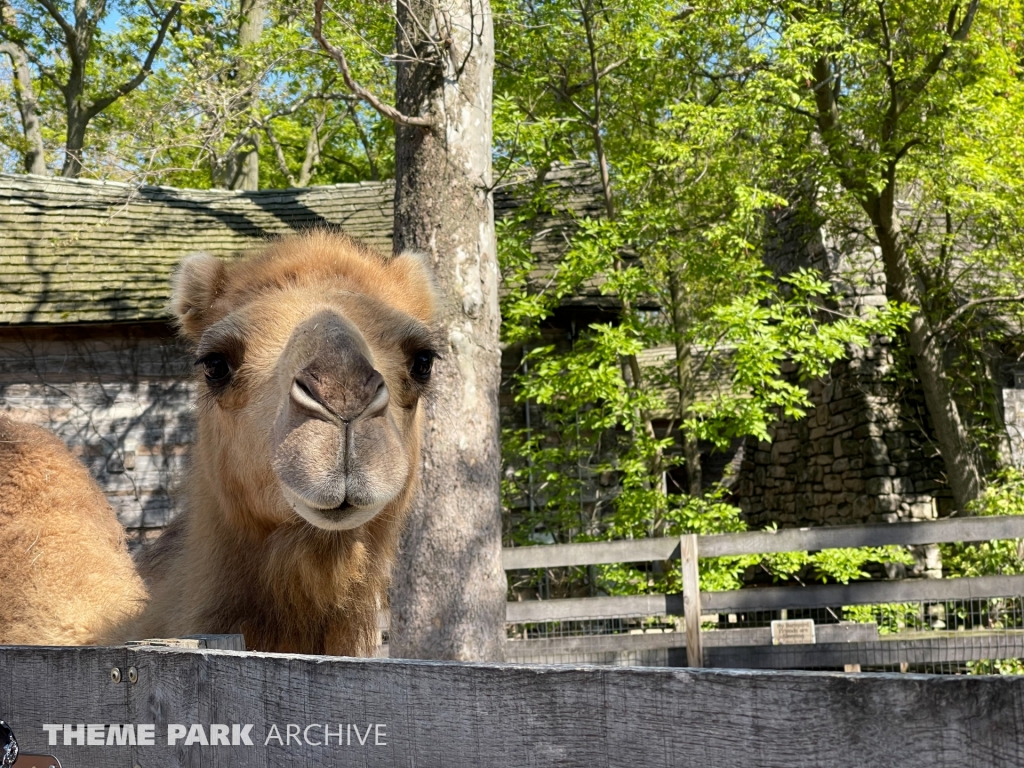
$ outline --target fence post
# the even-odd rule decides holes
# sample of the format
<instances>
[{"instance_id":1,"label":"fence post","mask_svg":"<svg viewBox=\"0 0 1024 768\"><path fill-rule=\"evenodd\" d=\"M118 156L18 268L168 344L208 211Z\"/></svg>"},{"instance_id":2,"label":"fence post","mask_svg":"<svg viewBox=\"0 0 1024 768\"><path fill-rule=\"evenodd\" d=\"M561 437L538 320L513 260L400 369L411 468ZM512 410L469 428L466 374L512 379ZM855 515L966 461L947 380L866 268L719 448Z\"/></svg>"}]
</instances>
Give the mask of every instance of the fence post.
<instances>
[{"instance_id":1,"label":"fence post","mask_svg":"<svg viewBox=\"0 0 1024 768\"><path fill-rule=\"evenodd\" d=\"M689 667L703 667L703 657L700 628L701 622L701 601L700 597L697 540L697 534L685 534L680 537L680 552L682 576L685 630L686 635L687 663Z\"/></svg>"}]
</instances>

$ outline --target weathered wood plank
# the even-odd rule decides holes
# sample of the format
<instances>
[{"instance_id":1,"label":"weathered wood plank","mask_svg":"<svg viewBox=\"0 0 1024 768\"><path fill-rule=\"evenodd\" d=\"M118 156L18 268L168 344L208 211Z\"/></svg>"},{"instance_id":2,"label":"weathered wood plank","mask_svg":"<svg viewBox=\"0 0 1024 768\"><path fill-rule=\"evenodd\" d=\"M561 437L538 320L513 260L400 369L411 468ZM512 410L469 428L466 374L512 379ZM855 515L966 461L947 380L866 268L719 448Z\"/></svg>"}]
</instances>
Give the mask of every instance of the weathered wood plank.
<instances>
[{"instance_id":1,"label":"weathered wood plank","mask_svg":"<svg viewBox=\"0 0 1024 768\"><path fill-rule=\"evenodd\" d=\"M854 526L826 526L811 528L725 534L701 537L699 544L702 556L707 557L854 547L894 545L911 545L1024 538L1024 516L1000 516L996 517L956 518L937 520Z\"/></svg>"},{"instance_id":2,"label":"weathered wood plank","mask_svg":"<svg viewBox=\"0 0 1024 768\"><path fill-rule=\"evenodd\" d=\"M41 729L44 723L78 724L101 723L128 723L128 685L126 681L128 651L123 648L55 648L39 647L13 649L0 647L0 715L14 730L22 752L57 755L65 768L94 765L93 758L104 750L74 743L48 746L46 733ZM130 766L125 755L118 761L99 762L97 768L107 765ZM111 670L116 668L122 673L121 683L111 680Z\"/></svg>"},{"instance_id":3,"label":"weathered wood plank","mask_svg":"<svg viewBox=\"0 0 1024 768\"><path fill-rule=\"evenodd\" d=\"M971 578L943 579L910 579L899 581L879 581L793 587L771 587L724 592L704 593L701 598L704 611L711 613L723 613L883 603L982 599L1024 595L1024 576L986 576Z\"/></svg>"},{"instance_id":4,"label":"weathered wood plank","mask_svg":"<svg viewBox=\"0 0 1024 768\"><path fill-rule=\"evenodd\" d=\"M552 656L582 653L600 653L627 652L686 647L686 633L674 632L596 635L520 640L509 640L506 645L506 658L527 661L530 657L547 658ZM715 648L757 646L770 646L772 641L770 627L755 627L701 632L703 648ZM861 624L843 623L816 625L816 633L819 643L859 643L877 641L879 637L877 625L870 623Z\"/></svg>"},{"instance_id":5,"label":"weathered wood plank","mask_svg":"<svg viewBox=\"0 0 1024 768\"><path fill-rule=\"evenodd\" d=\"M204 651L6 648L0 651L0 680L18 682L2 688L0 703L26 751L55 753L68 768L190 765L217 768L241 766L473 766L588 766L818 768L858 765L898 765L902 768L997 768L1024 765L1024 678L887 675L559 666L555 667L349 659ZM77 723L155 722L157 746L49 747L40 725L51 721ZM322 723L383 724L385 745L375 746L373 733L364 745L264 745L270 726L299 725ZM168 723L251 723L254 746L166 746ZM98 672L125 657L139 670L139 683L112 688L94 680ZM111 705L95 691L114 690L129 700Z\"/></svg>"},{"instance_id":6,"label":"weathered wood plank","mask_svg":"<svg viewBox=\"0 0 1024 768\"><path fill-rule=\"evenodd\" d=\"M699 586L698 537L692 533L680 536L680 551L682 578L687 659L688 667L704 667L703 661L701 637L701 594Z\"/></svg>"},{"instance_id":7,"label":"weathered wood plank","mask_svg":"<svg viewBox=\"0 0 1024 768\"><path fill-rule=\"evenodd\" d=\"M503 569L508 570L532 568L548 568L578 565L589 565L679 559L679 541L678 536L648 539L602 542L505 548L502 553Z\"/></svg>"},{"instance_id":8,"label":"weathered wood plank","mask_svg":"<svg viewBox=\"0 0 1024 768\"><path fill-rule=\"evenodd\" d=\"M701 592L702 611L706 613L727 613L883 603L983 599L1024 595L1024 575L945 579L910 579L899 581L878 581L796 587L768 587L721 592ZM592 619L631 618L666 615L683 615L683 600L681 595L657 595L519 601L507 603L506 621L510 623L526 623Z\"/></svg>"},{"instance_id":9,"label":"weathered wood plank","mask_svg":"<svg viewBox=\"0 0 1024 768\"><path fill-rule=\"evenodd\" d=\"M698 547L702 557L714 557L867 546L908 545L1024 538L1024 516L997 516L854 526L831 526L698 536ZM664 538L507 548L503 549L503 567L507 570L679 559L679 540L675 537Z\"/></svg>"},{"instance_id":10,"label":"weathered wood plank","mask_svg":"<svg viewBox=\"0 0 1024 768\"><path fill-rule=\"evenodd\" d=\"M683 601L681 595L669 595L658 594L650 595L560 599L554 600L535 600L506 603L506 621L510 623L532 623L536 622L677 615L683 615Z\"/></svg>"},{"instance_id":11,"label":"weathered wood plank","mask_svg":"<svg viewBox=\"0 0 1024 768\"><path fill-rule=\"evenodd\" d=\"M708 667L759 669L793 669L840 668L848 664L858 664L864 667L893 667L900 664L940 664L995 659L1024 658L1024 637L1018 630L1002 634L977 635L970 633L961 633L957 636L936 633L935 637L909 640L887 639L874 642L845 644L828 642L809 645L742 647L708 647L705 653L705 662Z\"/></svg>"}]
</instances>

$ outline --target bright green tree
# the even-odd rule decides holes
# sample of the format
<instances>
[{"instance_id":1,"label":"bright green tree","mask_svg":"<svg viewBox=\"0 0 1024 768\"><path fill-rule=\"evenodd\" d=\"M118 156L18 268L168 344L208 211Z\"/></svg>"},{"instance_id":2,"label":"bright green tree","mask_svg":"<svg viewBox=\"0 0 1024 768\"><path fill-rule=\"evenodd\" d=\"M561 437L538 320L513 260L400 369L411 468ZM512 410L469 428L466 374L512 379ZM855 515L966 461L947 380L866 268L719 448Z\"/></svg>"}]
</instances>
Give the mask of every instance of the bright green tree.
<instances>
[{"instance_id":1,"label":"bright green tree","mask_svg":"<svg viewBox=\"0 0 1024 768\"><path fill-rule=\"evenodd\" d=\"M816 193L814 202L834 232L862 230L866 245L877 247L890 299L915 307L905 336L956 505L961 511L981 493L988 458L983 450L999 423L992 385L990 340L1001 320L995 309L1020 313L1024 287L1021 241L1021 124L1024 102L1020 53L1022 10L1018 2L997 3L872 0L838 4L821 2L773 4L762 11L772 34L750 92L777 108L791 131L787 155L795 167L806 168Z\"/></svg>"},{"instance_id":2,"label":"bright green tree","mask_svg":"<svg viewBox=\"0 0 1024 768\"><path fill-rule=\"evenodd\" d=\"M62 0L4 0L0 5L0 38L9 57L18 83L16 90L25 138L26 164L33 173L45 168L32 162L40 153L41 133L37 127L38 113L35 91L45 90L51 93L51 112L59 118L64 134L62 176L77 177L82 173L87 153L87 129L95 118L141 85L152 72L170 26L181 6L179 1L149 4L145 14L139 14L131 3L109 3L105 0L76 0L73 4ZM111 15L122 17L115 29L108 29Z\"/></svg>"},{"instance_id":3,"label":"bright green tree","mask_svg":"<svg viewBox=\"0 0 1024 768\"><path fill-rule=\"evenodd\" d=\"M861 318L839 318L825 306L832 289L812 272L800 272L776 282L763 265L767 211L789 204L783 193L799 186L781 160L786 125L764 99L751 99L750 80L763 62L764 25L739 6L713 11L643 2L612 6L594 2L510 3L502 6L498 51L499 152L512 169L518 162L543 174L555 161L594 158L605 210L600 220L580 220L568 252L551 277L537 284L530 246L530 213L506 224L502 247L509 298L503 307L506 342L525 345L523 369L516 381L518 399L540 405L545 424L505 436L512 467L507 485L508 497L537 496L530 512L518 514L508 535L525 544L540 531L557 539L675 534L687 530L734 530L743 525L735 508L702 499L698 440L723 444L744 434L767 438L767 428L778 415L800 416L809 403L805 383L845 354L847 343L867 344L870 334L891 333L905 314L898 306ZM570 346L537 343L543 324L566 297L595 280L618 307L616 320L578 329ZM695 379L713 364L732 372L732 384L712 398L698 398ZM581 494L600 475L615 474L621 490L612 499L582 505ZM537 211L559 206L553 191L540 182L535 199ZM659 345L671 350L665 363L642 365L642 351ZM684 487L672 487L670 469L681 464L688 470ZM798 363L797 380L782 372L786 360Z\"/></svg>"}]
</instances>

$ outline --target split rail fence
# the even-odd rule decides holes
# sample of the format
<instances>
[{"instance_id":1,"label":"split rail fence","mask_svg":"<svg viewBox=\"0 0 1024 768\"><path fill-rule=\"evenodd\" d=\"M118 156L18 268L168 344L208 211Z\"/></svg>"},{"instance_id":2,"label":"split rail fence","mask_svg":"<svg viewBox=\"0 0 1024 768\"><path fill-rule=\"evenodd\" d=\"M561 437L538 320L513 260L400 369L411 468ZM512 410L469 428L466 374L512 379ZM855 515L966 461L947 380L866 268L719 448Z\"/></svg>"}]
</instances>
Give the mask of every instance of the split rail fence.
<instances>
[{"instance_id":1,"label":"split rail fence","mask_svg":"<svg viewBox=\"0 0 1024 768\"><path fill-rule=\"evenodd\" d=\"M534 625L682 616L685 632L621 633L508 640L506 659L525 662L558 660L591 661L661 652L659 663L671 666L809 669L956 669L965 662L1024 658L1024 575L939 579L919 578L805 586L763 587L721 592L699 592L699 558L705 558L890 545L908 546L1024 538L1024 516L963 518L858 526L843 526L571 544L507 548L502 552L505 571L653 561L680 560L684 593L515 601L507 604L506 622L513 625ZM840 621L843 607L881 604L920 604L921 610L974 612L975 624L990 625L965 631L923 630L880 635L877 624ZM742 613L779 618L796 613L832 616L832 620L815 625L813 642L774 645L770 626L701 630L703 624Z\"/></svg>"}]
</instances>

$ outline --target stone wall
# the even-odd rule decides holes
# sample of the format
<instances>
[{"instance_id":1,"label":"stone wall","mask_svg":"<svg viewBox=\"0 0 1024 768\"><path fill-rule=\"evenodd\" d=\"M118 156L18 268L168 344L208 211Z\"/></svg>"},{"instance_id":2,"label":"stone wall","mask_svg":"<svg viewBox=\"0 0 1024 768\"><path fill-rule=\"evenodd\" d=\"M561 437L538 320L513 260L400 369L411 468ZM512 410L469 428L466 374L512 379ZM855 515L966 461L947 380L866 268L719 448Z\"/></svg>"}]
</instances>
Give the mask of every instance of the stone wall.
<instances>
[{"instance_id":1,"label":"stone wall","mask_svg":"<svg viewBox=\"0 0 1024 768\"><path fill-rule=\"evenodd\" d=\"M881 522L932 518L949 513L949 493L942 481L942 463L922 428L925 418L923 404L889 394L884 372L890 363L888 346L882 346L856 351L851 359L835 366L828 380L812 382L809 389L814 406L803 419L781 421L772 428L770 442L746 441L738 486L741 506L750 524L757 529L774 522L783 527Z\"/></svg>"},{"instance_id":2,"label":"stone wall","mask_svg":"<svg viewBox=\"0 0 1024 768\"><path fill-rule=\"evenodd\" d=\"M0 336L0 409L19 420L37 424L55 432L85 464L99 484L133 539L141 540L166 525L175 509L175 485L182 472L193 433L191 410L194 389L189 377L191 359L164 323L143 324L39 329L5 329Z\"/></svg>"},{"instance_id":3,"label":"stone wall","mask_svg":"<svg viewBox=\"0 0 1024 768\"><path fill-rule=\"evenodd\" d=\"M797 420L780 420L770 431L771 441L745 440L737 488L740 504L750 524L757 529L774 522L783 527L864 523L933 518L951 513L948 488L944 485L942 461L931 440L923 398L917 389L899 389L890 375L893 364L892 340L879 337L869 348L851 348L849 358L836 364L827 380L811 382L809 389L813 405L805 417ZM840 297L830 310L859 315L885 304L885 283L879 255L861 242L830 240L821 230L800 222L791 211L774 220L777 230L766 260L781 275L803 266L820 270L833 284Z\"/></svg>"},{"instance_id":4,"label":"stone wall","mask_svg":"<svg viewBox=\"0 0 1024 768\"><path fill-rule=\"evenodd\" d=\"M1008 435L1010 459L1016 468L1024 468L1024 388L1020 388L1023 383L1019 375L1016 388L1002 390L1002 397L1004 409L1004 418Z\"/></svg>"}]
</instances>

